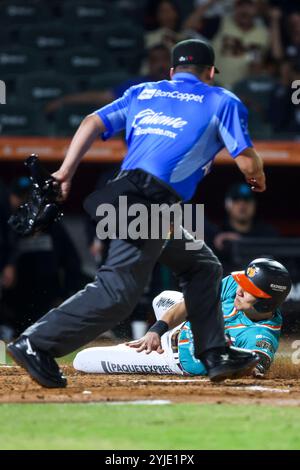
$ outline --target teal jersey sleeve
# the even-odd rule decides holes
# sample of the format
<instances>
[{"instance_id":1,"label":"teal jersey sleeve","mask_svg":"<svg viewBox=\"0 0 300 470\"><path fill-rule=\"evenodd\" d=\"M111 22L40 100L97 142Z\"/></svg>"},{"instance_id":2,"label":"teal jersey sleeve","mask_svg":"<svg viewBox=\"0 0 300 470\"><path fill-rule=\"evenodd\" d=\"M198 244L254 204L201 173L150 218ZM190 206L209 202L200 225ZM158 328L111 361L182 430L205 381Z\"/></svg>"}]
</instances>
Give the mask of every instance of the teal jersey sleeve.
<instances>
[{"instance_id":1,"label":"teal jersey sleeve","mask_svg":"<svg viewBox=\"0 0 300 470\"><path fill-rule=\"evenodd\" d=\"M237 284L234 279L230 274L229 276L224 277L222 281L221 294L221 302L225 301L227 299L234 299L236 292L237 288Z\"/></svg>"},{"instance_id":2,"label":"teal jersey sleeve","mask_svg":"<svg viewBox=\"0 0 300 470\"><path fill-rule=\"evenodd\" d=\"M229 275L222 280L221 295L222 309L225 321L227 317L230 317L233 311L234 307L234 300L236 295L237 285L237 284L234 279L231 275Z\"/></svg>"},{"instance_id":3,"label":"teal jersey sleeve","mask_svg":"<svg viewBox=\"0 0 300 470\"><path fill-rule=\"evenodd\" d=\"M265 366L266 370L274 360L275 354L278 349L281 331L282 318L279 310L276 310L274 316L269 320L257 322L250 327L240 331L236 337L234 345L237 347L251 350L257 352L261 358L261 363Z\"/></svg>"},{"instance_id":4,"label":"teal jersey sleeve","mask_svg":"<svg viewBox=\"0 0 300 470\"><path fill-rule=\"evenodd\" d=\"M239 348L253 350L251 351L257 352L261 359L262 363L266 369L270 366L274 359L277 350L279 345L279 337L273 332L262 327L257 326L256 328L250 328L243 331L237 336L234 346Z\"/></svg>"}]
</instances>

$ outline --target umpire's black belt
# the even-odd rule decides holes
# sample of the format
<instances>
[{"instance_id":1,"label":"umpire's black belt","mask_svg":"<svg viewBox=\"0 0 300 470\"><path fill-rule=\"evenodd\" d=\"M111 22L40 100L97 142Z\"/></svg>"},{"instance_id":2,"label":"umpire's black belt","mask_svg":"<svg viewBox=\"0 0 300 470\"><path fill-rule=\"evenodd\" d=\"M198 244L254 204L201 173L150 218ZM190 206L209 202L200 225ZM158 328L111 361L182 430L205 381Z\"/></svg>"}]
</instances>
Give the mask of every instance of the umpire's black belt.
<instances>
[{"instance_id":1,"label":"umpire's black belt","mask_svg":"<svg viewBox=\"0 0 300 470\"><path fill-rule=\"evenodd\" d=\"M171 205L180 202L181 198L176 191L164 182L152 175L141 169L135 169L131 170L122 170L101 189L95 191L86 198L84 202L84 208L93 219L97 220L96 214L97 208L100 204L105 204L109 203L117 207L120 196L127 196L129 204L139 203L143 203L147 205L152 204L166 204Z\"/></svg>"},{"instance_id":2,"label":"umpire's black belt","mask_svg":"<svg viewBox=\"0 0 300 470\"><path fill-rule=\"evenodd\" d=\"M116 181L121 179L125 177L132 181L142 192L144 189L151 188L157 191L164 196L166 200L169 204L173 204L181 201L181 198L177 192L170 186L163 181L159 179L153 175L141 169L134 169L132 170L122 170L110 181Z\"/></svg>"}]
</instances>

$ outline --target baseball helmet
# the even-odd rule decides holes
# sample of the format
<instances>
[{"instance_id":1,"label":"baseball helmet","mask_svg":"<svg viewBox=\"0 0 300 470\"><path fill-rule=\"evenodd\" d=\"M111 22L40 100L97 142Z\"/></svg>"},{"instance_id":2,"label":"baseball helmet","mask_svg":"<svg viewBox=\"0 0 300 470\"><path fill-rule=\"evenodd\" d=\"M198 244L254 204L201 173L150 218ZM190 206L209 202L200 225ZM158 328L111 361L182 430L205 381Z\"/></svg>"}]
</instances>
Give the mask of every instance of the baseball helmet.
<instances>
[{"instance_id":1,"label":"baseball helmet","mask_svg":"<svg viewBox=\"0 0 300 470\"><path fill-rule=\"evenodd\" d=\"M258 312L263 313L274 311L285 300L291 289L291 281L289 273L285 267L280 263L274 260L266 258L259 258L250 262L245 271L238 271L231 273L236 282L246 291L256 297L257 301L254 305L254 307Z\"/></svg>"}]
</instances>

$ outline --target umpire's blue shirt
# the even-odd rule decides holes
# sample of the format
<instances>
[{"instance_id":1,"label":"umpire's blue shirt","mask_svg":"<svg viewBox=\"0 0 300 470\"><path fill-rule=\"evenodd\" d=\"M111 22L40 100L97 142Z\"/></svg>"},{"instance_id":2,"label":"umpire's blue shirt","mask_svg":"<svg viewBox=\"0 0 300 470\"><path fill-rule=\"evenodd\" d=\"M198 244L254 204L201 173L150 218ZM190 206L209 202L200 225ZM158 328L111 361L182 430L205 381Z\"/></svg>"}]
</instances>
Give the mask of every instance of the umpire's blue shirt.
<instances>
[{"instance_id":1,"label":"umpire's blue shirt","mask_svg":"<svg viewBox=\"0 0 300 470\"><path fill-rule=\"evenodd\" d=\"M122 169L142 169L152 174L171 186L185 200L189 200L193 195L197 185L210 170L215 156L225 146L234 159L246 148L252 146L248 131L248 116L247 109L235 95L222 88L207 85L191 73L176 73L171 81L149 82L130 87L123 96L112 103L96 111L106 126L106 131L102 137L106 139L125 128L128 150L122 165Z\"/></svg>"}]
</instances>

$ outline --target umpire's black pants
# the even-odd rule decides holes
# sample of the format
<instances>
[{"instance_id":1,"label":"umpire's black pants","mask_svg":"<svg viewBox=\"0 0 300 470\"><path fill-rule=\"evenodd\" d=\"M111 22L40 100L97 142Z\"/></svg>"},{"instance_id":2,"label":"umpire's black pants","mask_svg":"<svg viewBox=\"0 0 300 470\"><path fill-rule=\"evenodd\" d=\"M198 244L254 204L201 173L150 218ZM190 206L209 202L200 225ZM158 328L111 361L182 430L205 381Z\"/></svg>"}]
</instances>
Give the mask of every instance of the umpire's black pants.
<instances>
[{"instance_id":1,"label":"umpire's black pants","mask_svg":"<svg viewBox=\"0 0 300 470\"><path fill-rule=\"evenodd\" d=\"M63 356L86 344L130 315L138 301L157 261L167 264L179 278L194 338L195 356L199 358L204 351L217 347L223 347L225 343L223 317L220 305L220 286L222 274L222 267L216 256L203 242L195 241L185 232L182 239L173 239L166 241L162 239L150 239L137 243L119 239L111 240L106 262L98 271L94 282L87 285L84 289L65 301L57 308L53 309L23 333L30 338L34 346L41 350L46 351L55 357ZM174 195L144 172L136 171L134 184L135 202L138 195L145 201L174 203ZM186 250L186 243L198 244L199 250Z\"/></svg>"}]
</instances>

